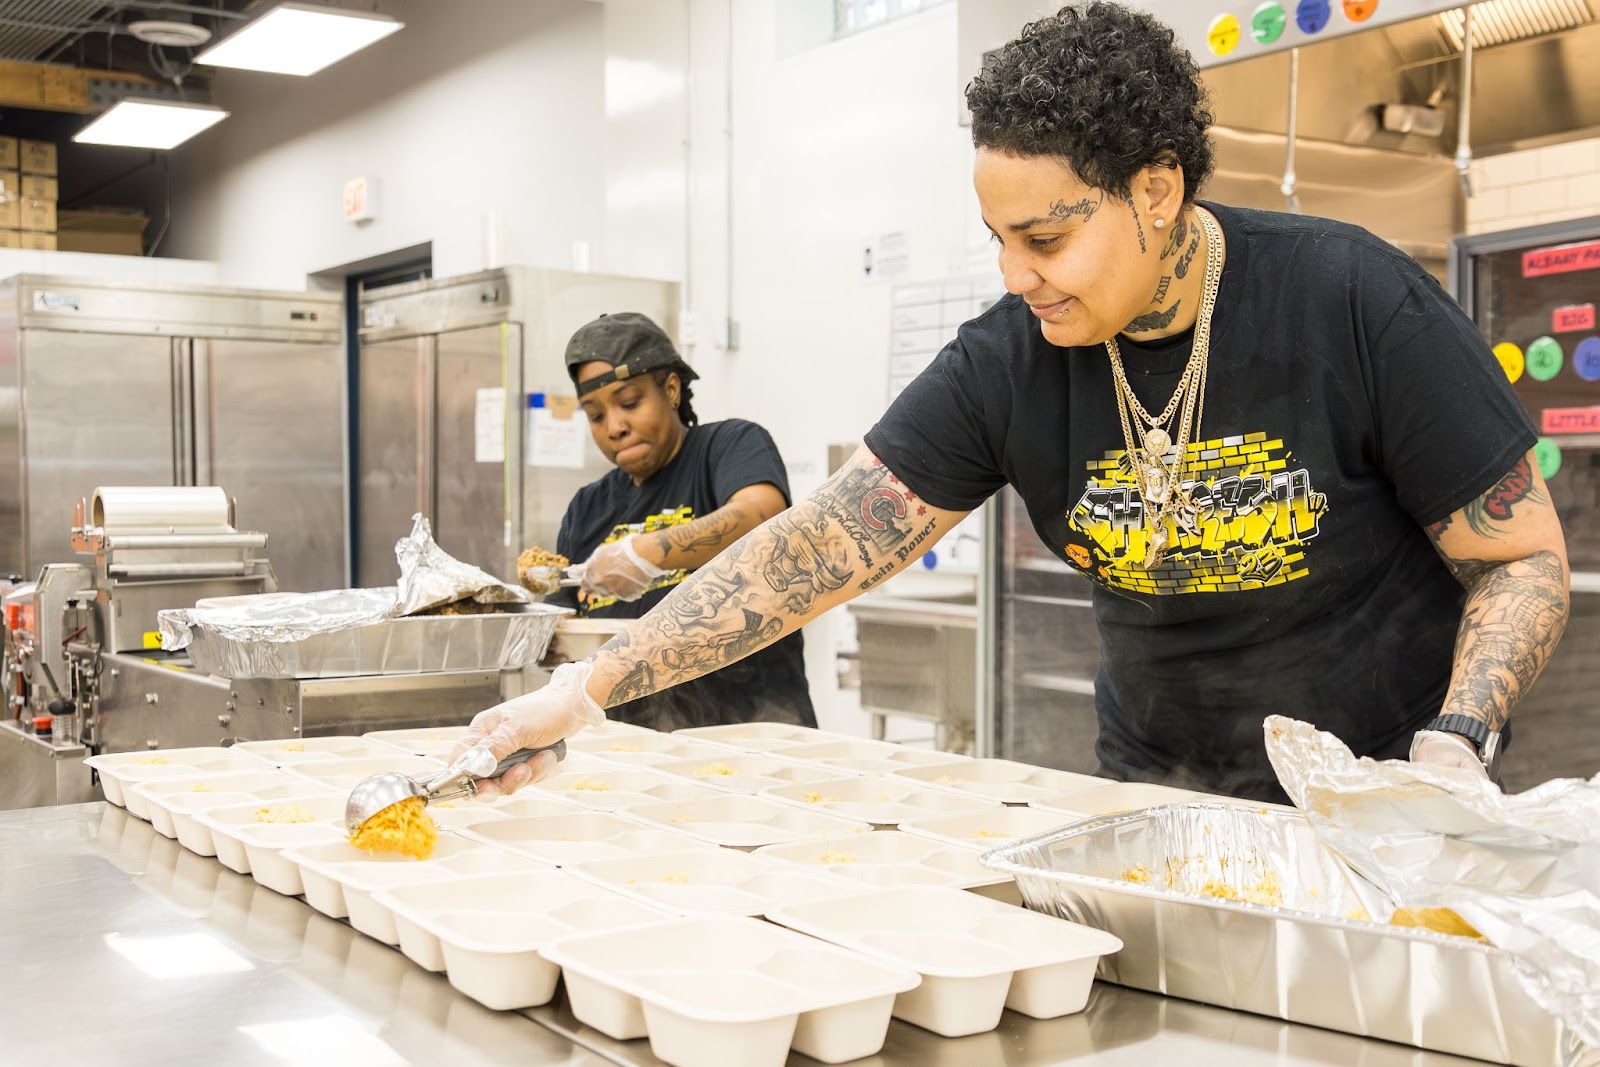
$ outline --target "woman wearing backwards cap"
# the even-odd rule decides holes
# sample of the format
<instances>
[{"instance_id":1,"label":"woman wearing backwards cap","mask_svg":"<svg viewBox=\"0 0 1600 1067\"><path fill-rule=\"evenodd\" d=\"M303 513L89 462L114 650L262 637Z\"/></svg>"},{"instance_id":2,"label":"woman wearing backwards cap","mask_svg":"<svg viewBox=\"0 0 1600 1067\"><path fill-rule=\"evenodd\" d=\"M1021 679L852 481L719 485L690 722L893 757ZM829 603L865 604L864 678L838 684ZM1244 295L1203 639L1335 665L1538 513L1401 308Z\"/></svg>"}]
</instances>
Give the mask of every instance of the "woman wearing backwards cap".
<instances>
[{"instance_id":1,"label":"woman wearing backwards cap","mask_svg":"<svg viewBox=\"0 0 1600 1067\"><path fill-rule=\"evenodd\" d=\"M637 618L652 609L694 571L759 524L786 509L790 501L783 461L766 431L754 423L733 419L701 426L692 406L690 382L697 377L656 324L640 313L606 314L575 332L564 357L597 447L616 468L578 492L567 508L558 537L557 552L585 565L577 597L566 591L549 597L593 618ZM611 717L663 730L741 721L769 720L816 725L804 672L802 637L796 632L712 674L666 692L620 702ZM705 628L698 634L690 619L678 655L684 666L707 670L771 640L776 629L755 624L746 632L728 635Z\"/></svg>"},{"instance_id":2,"label":"woman wearing backwards cap","mask_svg":"<svg viewBox=\"0 0 1600 1067\"><path fill-rule=\"evenodd\" d=\"M787 633L908 566L972 509L1008 483L1017 490L1044 545L1089 581L1099 636L1096 756L1109 776L1283 800L1263 743L1263 718L1288 713L1335 734L1360 756L1410 759L1488 781L1511 710L1541 672L1569 617L1568 570L1562 529L1530 450L1537 436L1482 337L1436 282L1409 257L1357 227L1305 216L1239 209L1197 199L1213 164L1208 105L1193 62L1168 28L1135 7L1101 2L1070 7L1034 23L991 57L969 87L977 196L1009 295L965 326L865 437L866 446L817 492L740 540L590 661L565 666L545 689L481 714L474 725L498 756L555 742L622 700L664 690L744 651L715 644L725 634ZM549 767L509 770L498 788L515 789ZM690 638L718 650L709 662L684 654Z\"/></svg>"}]
</instances>

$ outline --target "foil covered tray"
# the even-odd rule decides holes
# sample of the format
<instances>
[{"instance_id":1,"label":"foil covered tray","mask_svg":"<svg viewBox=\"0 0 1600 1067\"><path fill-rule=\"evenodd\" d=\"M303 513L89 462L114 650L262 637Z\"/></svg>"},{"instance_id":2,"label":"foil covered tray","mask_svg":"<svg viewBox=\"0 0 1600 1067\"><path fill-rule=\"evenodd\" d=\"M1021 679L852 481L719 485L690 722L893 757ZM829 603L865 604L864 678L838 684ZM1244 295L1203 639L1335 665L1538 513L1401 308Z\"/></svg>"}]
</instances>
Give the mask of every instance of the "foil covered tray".
<instances>
[{"instance_id":1,"label":"foil covered tray","mask_svg":"<svg viewBox=\"0 0 1600 1067\"><path fill-rule=\"evenodd\" d=\"M404 617L365 623L322 632L290 634L291 639L252 638L223 631L200 622L191 623L188 651L197 669L228 678L323 678L386 674L411 674L440 671L518 670L535 665L543 658L558 620L572 613L568 609L529 603L514 610L475 615Z\"/></svg>"},{"instance_id":2,"label":"foil covered tray","mask_svg":"<svg viewBox=\"0 0 1600 1067\"><path fill-rule=\"evenodd\" d=\"M1317 841L1308 823L1294 810L1193 802L1092 818L984 853L983 864L1015 876L1028 907L1110 932L1124 941L1123 951L1102 959L1098 977L1117 984L1422 1048L1526 1067L1555 1067L1562 1063L1563 1027L1528 996L1515 976L1512 955L1476 940L1372 922L1342 868Z\"/></svg>"}]
</instances>

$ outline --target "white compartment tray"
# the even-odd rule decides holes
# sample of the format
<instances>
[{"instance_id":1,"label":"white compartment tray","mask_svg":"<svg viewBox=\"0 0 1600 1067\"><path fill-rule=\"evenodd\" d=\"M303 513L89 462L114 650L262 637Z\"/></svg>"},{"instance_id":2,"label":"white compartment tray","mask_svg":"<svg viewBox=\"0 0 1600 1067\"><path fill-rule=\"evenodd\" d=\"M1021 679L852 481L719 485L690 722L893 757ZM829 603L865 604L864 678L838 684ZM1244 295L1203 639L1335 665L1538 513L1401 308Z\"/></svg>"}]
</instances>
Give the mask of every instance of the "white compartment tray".
<instances>
[{"instance_id":1,"label":"white compartment tray","mask_svg":"<svg viewBox=\"0 0 1600 1067\"><path fill-rule=\"evenodd\" d=\"M644 826L637 822L610 813L569 808L562 812L519 818L502 819L462 831L462 836L529 857L551 866L562 866L600 860L716 847L680 833Z\"/></svg>"},{"instance_id":2,"label":"white compartment tray","mask_svg":"<svg viewBox=\"0 0 1600 1067\"><path fill-rule=\"evenodd\" d=\"M559 871L544 870L469 877L389 888L375 893L373 898L393 912L401 951L427 971L447 971L452 986L493 1010L510 1010L546 1004L553 996L560 969L537 954L540 946L575 933L614 930L663 920L667 913Z\"/></svg>"},{"instance_id":3,"label":"white compartment tray","mask_svg":"<svg viewBox=\"0 0 1600 1067\"><path fill-rule=\"evenodd\" d=\"M397 751L408 751L380 741L362 737L342 736L316 737L251 741L235 744L231 750L251 755L272 765L282 767L338 759L378 758L393 757Z\"/></svg>"},{"instance_id":4,"label":"white compartment tray","mask_svg":"<svg viewBox=\"0 0 1600 1067\"><path fill-rule=\"evenodd\" d=\"M645 769L621 769L590 757L580 756L567 759L583 759L580 766L549 777L528 788L529 792L597 811L615 811L643 804L692 799L713 794L714 790L657 774Z\"/></svg>"},{"instance_id":5,"label":"white compartment tray","mask_svg":"<svg viewBox=\"0 0 1600 1067\"><path fill-rule=\"evenodd\" d=\"M217 860L234 872L251 875L261 886L291 897L304 892L298 865L282 858L283 851L297 846L345 841L347 834L342 821L347 798L343 793L325 789L320 792L310 792L318 787L307 781L307 792L299 796L266 800L259 799L198 814L194 820L210 830ZM270 821L272 816L310 816L310 822Z\"/></svg>"},{"instance_id":6,"label":"white compartment tray","mask_svg":"<svg viewBox=\"0 0 1600 1067\"><path fill-rule=\"evenodd\" d=\"M192 825L194 813L254 800L256 791L288 788L302 794L317 792L319 787L291 775L262 766L255 770L193 777L183 776L133 785L127 792L138 795L139 801L149 814L151 827L168 838L179 838L179 821ZM213 855L214 851L193 850L203 855Z\"/></svg>"},{"instance_id":7,"label":"white compartment tray","mask_svg":"<svg viewBox=\"0 0 1600 1067\"><path fill-rule=\"evenodd\" d=\"M919 784L880 776L857 776L770 787L761 792L764 796L808 810L820 811L871 823L876 828L896 827L906 822L939 814L1002 810L999 802L932 789Z\"/></svg>"},{"instance_id":8,"label":"white compartment tray","mask_svg":"<svg viewBox=\"0 0 1600 1067\"><path fill-rule=\"evenodd\" d=\"M1120 950L1122 942L1108 933L951 889L917 887L792 905L768 912L770 920L921 974L921 986L897 998L894 1015L949 1038L984 1032L997 1027L1004 1007L1035 1018L1053 1018L1083 1010L1100 956Z\"/></svg>"},{"instance_id":9,"label":"white compartment tray","mask_svg":"<svg viewBox=\"0 0 1600 1067\"><path fill-rule=\"evenodd\" d=\"M825 1063L839 1063L876 1054L883 1046L893 1003L919 981L909 969L881 963L749 918L682 919L616 932L582 935L556 941L540 951L563 968L573 1012L580 1021L620 1041L648 1035L654 1056L678 1067L782 1067L791 1049Z\"/></svg>"},{"instance_id":10,"label":"white compartment tray","mask_svg":"<svg viewBox=\"0 0 1600 1067\"><path fill-rule=\"evenodd\" d=\"M733 850L697 848L679 852L621 858L573 865L567 871L612 891L680 915L760 915L786 902L810 900L850 894L856 887L824 874L802 871L795 866Z\"/></svg>"},{"instance_id":11,"label":"white compartment tray","mask_svg":"<svg viewBox=\"0 0 1600 1067\"><path fill-rule=\"evenodd\" d=\"M262 770L267 765L253 757L232 754L218 746L102 754L86 757L84 764L98 771L107 802L125 808L138 817L149 820L148 808L140 798L130 798L125 791L133 785L165 779L204 774L236 773Z\"/></svg>"},{"instance_id":12,"label":"white compartment tray","mask_svg":"<svg viewBox=\"0 0 1600 1067\"><path fill-rule=\"evenodd\" d=\"M894 776L955 793L1013 804L1022 804L1068 792L1099 787L1107 784L1105 779L999 759L974 759L950 766L937 765L899 769Z\"/></svg>"},{"instance_id":13,"label":"white compartment tray","mask_svg":"<svg viewBox=\"0 0 1600 1067\"><path fill-rule=\"evenodd\" d=\"M806 867L817 868L853 881L881 887L940 886L962 889L1001 884L1013 880L981 865L977 853L897 831L886 831L825 842L807 841L767 846L757 850L756 855Z\"/></svg>"},{"instance_id":14,"label":"white compartment tray","mask_svg":"<svg viewBox=\"0 0 1600 1067\"><path fill-rule=\"evenodd\" d=\"M815 838L822 839L840 835L871 832L870 824L823 813L803 810L762 797L727 793L695 800L639 805L627 809L626 816L643 823L682 833L706 842L731 848L749 850L765 845Z\"/></svg>"},{"instance_id":15,"label":"white compartment tray","mask_svg":"<svg viewBox=\"0 0 1600 1067\"><path fill-rule=\"evenodd\" d=\"M699 742L676 735L642 731L596 734L586 729L567 739L569 750L625 767L642 767L679 760L696 759L713 760L730 752L727 747L707 742Z\"/></svg>"},{"instance_id":16,"label":"white compartment tray","mask_svg":"<svg viewBox=\"0 0 1600 1067\"><path fill-rule=\"evenodd\" d=\"M803 784L837 777L839 772L819 766L790 762L762 753L736 753L725 750L710 757L660 763L653 766L652 770L714 791L753 794L768 788L790 784Z\"/></svg>"},{"instance_id":17,"label":"white compartment tray","mask_svg":"<svg viewBox=\"0 0 1600 1067\"><path fill-rule=\"evenodd\" d=\"M391 754L375 757L327 760L296 764L286 768L291 773L347 792L364 779L380 773L395 772L414 778L435 774L445 766L441 761L413 755L395 748Z\"/></svg>"},{"instance_id":18,"label":"white compartment tray","mask_svg":"<svg viewBox=\"0 0 1600 1067\"><path fill-rule=\"evenodd\" d=\"M443 760L467 732L469 727L465 725L454 725L378 731L372 731L361 735L364 739L380 742L414 754Z\"/></svg>"},{"instance_id":19,"label":"white compartment tray","mask_svg":"<svg viewBox=\"0 0 1600 1067\"><path fill-rule=\"evenodd\" d=\"M829 768L839 775L887 775L904 768L942 765L966 761L967 757L938 751L909 748L895 743L859 738L847 738L815 742L774 750L772 754L782 759Z\"/></svg>"},{"instance_id":20,"label":"white compartment tray","mask_svg":"<svg viewBox=\"0 0 1600 1067\"><path fill-rule=\"evenodd\" d=\"M848 735L792 724L772 722L751 722L679 729L673 732L673 736L700 742L709 742L751 752L767 751L820 742L853 739Z\"/></svg>"},{"instance_id":21,"label":"white compartment tray","mask_svg":"<svg viewBox=\"0 0 1600 1067\"><path fill-rule=\"evenodd\" d=\"M903 823L899 826L903 832L942 843L981 852L1004 845L1014 840L1048 832L1072 821L1072 817L1034 806L1007 805L957 814L934 816Z\"/></svg>"}]
</instances>

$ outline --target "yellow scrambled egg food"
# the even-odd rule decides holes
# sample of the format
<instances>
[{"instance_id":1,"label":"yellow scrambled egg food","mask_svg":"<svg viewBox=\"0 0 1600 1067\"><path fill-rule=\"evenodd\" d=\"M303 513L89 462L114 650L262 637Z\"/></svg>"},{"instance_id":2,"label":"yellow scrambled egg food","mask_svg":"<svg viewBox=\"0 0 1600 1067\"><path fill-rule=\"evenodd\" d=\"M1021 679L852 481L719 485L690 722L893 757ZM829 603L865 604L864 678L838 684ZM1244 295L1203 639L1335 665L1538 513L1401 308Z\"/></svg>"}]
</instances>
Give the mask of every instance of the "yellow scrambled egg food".
<instances>
[{"instance_id":1,"label":"yellow scrambled egg food","mask_svg":"<svg viewBox=\"0 0 1600 1067\"><path fill-rule=\"evenodd\" d=\"M733 768L723 763L717 762L698 768L694 772L694 776L698 777L711 776L735 776L738 772Z\"/></svg>"},{"instance_id":2,"label":"yellow scrambled egg food","mask_svg":"<svg viewBox=\"0 0 1600 1067\"><path fill-rule=\"evenodd\" d=\"M299 802L289 804L258 808L255 814L255 822L260 823L271 823L294 824L317 822L316 816Z\"/></svg>"},{"instance_id":3,"label":"yellow scrambled egg food","mask_svg":"<svg viewBox=\"0 0 1600 1067\"><path fill-rule=\"evenodd\" d=\"M169 762L165 756L153 756L137 759L130 762L136 765L165 765Z\"/></svg>"},{"instance_id":4,"label":"yellow scrambled egg food","mask_svg":"<svg viewBox=\"0 0 1600 1067\"><path fill-rule=\"evenodd\" d=\"M191 785L187 791L196 793L215 792L214 788L204 781L198 781Z\"/></svg>"},{"instance_id":5,"label":"yellow scrambled egg food","mask_svg":"<svg viewBox=\"0 0 1600 1067\"><path fill-rule=\"evenodd\" d=\"M609 784L591 779L587 777L581 777L569 787L573 791L587 791L600 792L609 791L613 788Z\"/></svg>"},{"instance_id":6,"label":"yellow scrambled egg food","mask_svg":"<svg viewBox=\"0 0 1600 1067\"><path fill-rule=\"evenodd\" d=\"M297 752L306 750L303 742L289 742L280 746L280 751L291 752Z\"/></svg>"},{"instance_id":7,"label":"yellow scrambled egg food","mask_svg":"<svg viewBox=\"0 0 1600 1067\"><path fill-rule=\"evenodd\" d=\"M819 862L826 864L835 864L857 862L857 857L850 853L829 851L822 854L819 858Z\"/></svg>"},{"instance_id":8,"label":"yellow scrambled egg food","mask_svg":"<svg viewBox=\"0 0 1600 1067\"><path fill-rule=\"evenodd\" d=\"M399 853L420 860L428 859L433 853L437 839L437 827L427 811L423 797L413 796L388 806L366 820L348 839L350 846L367 851Z\"/></svg>"}]
</instances>

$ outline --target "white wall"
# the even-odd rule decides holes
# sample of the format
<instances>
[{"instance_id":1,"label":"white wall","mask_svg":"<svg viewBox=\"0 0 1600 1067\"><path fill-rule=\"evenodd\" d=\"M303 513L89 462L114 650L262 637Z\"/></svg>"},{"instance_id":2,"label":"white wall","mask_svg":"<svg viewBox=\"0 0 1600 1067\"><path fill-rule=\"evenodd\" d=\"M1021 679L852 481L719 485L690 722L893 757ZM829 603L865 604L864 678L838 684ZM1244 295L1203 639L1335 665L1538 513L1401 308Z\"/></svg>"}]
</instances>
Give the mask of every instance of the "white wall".
<instances>
[{"instance_id":1,"label":"white wall","mask_svg":"<svg viewBox=\"0 0 1600 1067\"><path fill-rule=\"evenodd\" d=\"M569 267L574 241L592 240L604 203L602 8L584 0L382 0L379 9L406 22L406 30L306 80L228 70L217 75L216 97L232 116L179 152L179 182L168 249L172 255L217 260L226 283L275 288L304 288L307 274L430 241L437 274L467 273L484 267L484 218L493 211L502 217L505 262ZM342 185L357 175L379 182L379 219L356 227L341 220Z\"/></svg>"},{"instance_id":2,"label":"white wall","mask_svg":"<svg viewBox=\"0 0 1600 1067\"><path fill-rule=\"evenodd\" d=\"M1467 202L1467 231L1472 234L1497 231L1600 215L1600 137L1486 157L1472 166L1473 195Z\"/></svg>"}]
</instances>

